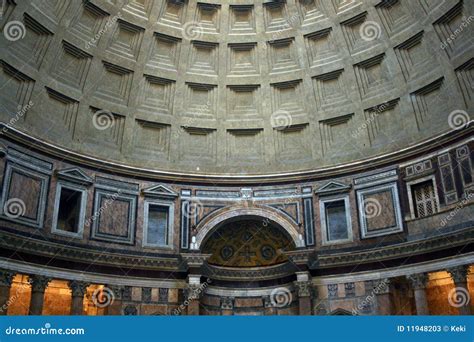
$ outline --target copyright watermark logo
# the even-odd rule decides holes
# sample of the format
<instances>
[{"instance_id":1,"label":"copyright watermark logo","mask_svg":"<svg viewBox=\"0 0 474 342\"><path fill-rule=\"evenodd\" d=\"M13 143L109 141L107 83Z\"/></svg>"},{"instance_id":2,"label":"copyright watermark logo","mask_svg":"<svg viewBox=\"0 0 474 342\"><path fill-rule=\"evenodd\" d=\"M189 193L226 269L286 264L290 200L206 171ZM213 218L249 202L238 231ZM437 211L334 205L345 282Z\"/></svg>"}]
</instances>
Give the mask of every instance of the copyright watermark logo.
<instances>
[{"instance_id":1,"label":"copyright watermark logo","mask_svg":"<svg viewBox=\"0 0 474 342\"><path fill-rule=\"evenodd\" d=\"M359 32L362 39L367 42L373 41L379 39L380 39L382 31L381 32L381 27L377 22L371 21L365 21L361 26Z\"/></svg>"},{"instance_id":2,"label":"copyright watermark logo","mask_svg":"<svg viewBox=\"0 0 474 342\"><path fill-rule=\"evenodd\" d=\"M24 202L20 199L16 198L13 198L6 201L3 208L5 216L14 219L24 215L26 211L26 206Z\"/></svg>"},{"instance_id":3,"label":"copyright watermark logo","mask_svg":"<svg viewBox=\"0 0 474 342\"><path fill-rule=\"evenodd\" d=\"M24 25L21 21L9 21L4 27L4 35L7 40L14 42L24 38L26 34L26 29Z\"/></svg>"},{"instance_id":4,"label":"copyright watermark logo","mask_svg":"<svg viewBox=\"0 0 474 342\"><path fill-rule=\"evenodd\" d=\"M270 296L271 305L274 307L281 308L285 307L291 304L292 300L292 294L290 290L288 288L284 287L280 287L272 290Z\"/></svg>"}]
</instances>

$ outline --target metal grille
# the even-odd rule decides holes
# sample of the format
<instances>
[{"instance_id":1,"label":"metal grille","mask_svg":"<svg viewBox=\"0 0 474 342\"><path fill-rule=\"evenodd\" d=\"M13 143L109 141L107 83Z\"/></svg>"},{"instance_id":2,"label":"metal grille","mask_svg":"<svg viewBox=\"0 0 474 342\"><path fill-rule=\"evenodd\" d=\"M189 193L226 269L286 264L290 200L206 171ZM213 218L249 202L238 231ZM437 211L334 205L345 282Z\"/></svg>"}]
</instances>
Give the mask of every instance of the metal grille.
<instances>
[{"instance_id":1,"label":"metal grille","mask_svg":"<svg viewBox=\"0 0 474 342\"><path fill-rule=\"evenodd\" d=\"M416 217L424 217L432 215L437 212L438 209L432 181L431 180L413 186L412 190L413 190L416 213Z\"/></svg>"}]
</instances>

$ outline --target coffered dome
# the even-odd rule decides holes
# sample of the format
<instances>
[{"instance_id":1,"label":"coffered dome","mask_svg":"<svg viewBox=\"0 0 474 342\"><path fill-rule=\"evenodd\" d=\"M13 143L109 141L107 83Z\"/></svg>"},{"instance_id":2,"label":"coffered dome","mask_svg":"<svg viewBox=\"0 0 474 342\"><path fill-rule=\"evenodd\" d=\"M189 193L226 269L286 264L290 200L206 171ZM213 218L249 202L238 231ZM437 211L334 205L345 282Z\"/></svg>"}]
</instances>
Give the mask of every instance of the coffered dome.
<instances>
[{"instance_id":1,"label":"coffered dome","mask_svg":"<svg viewBox=\"0 0 474 342\"><path fill-rule=\"evenodd\" d=\"M1 119L14 128L66 149L97 158L148 169L191 173L242 174L264 174L314 169L361 160L400 150L466 124L472 107L472 25L468 25L473 5L470 1L347 0L230 1L132 0L50 1L7 2L3 12L1 46Z\"/></svg>"}]
</instances>

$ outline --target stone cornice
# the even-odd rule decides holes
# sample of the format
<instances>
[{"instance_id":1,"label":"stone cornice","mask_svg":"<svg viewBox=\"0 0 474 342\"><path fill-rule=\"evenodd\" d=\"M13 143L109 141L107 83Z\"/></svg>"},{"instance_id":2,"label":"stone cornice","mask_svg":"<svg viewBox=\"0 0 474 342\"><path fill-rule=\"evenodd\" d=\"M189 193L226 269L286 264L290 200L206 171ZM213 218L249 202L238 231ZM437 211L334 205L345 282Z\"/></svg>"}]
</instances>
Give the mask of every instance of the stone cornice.
<instances>
[{"instance_id":1,"label":"stone cornice","mask_svg":"<svg viewBox=\"0 0 474 342\"><path fill-rule=\"evenodd\" d=\"M0 130L5 129L3 135L12 141L29 146L34 146L38 152L43 152L62 160L108 171L137 178L142 177L153 179L167 180L179 183L184 182L193 182L219 184L268 184L279 182L314 180L321 178L334 177L349 173L364 171L369 163L374 168L403 161L407 158L411 158L431 151L437 146L445 146L457 140L464 138L468 139L474 130L474 125L470 125L464 130L450 130L439 135L393 152L379 155L358 161L316 169L268 174L242 175L216 174L210 173L205 174L193 173L186 173L142 168L118 162L110 161L79 153L47 142L0 122Z\"/></svg>"},{"instance_id":2,"label":"stone cornice","mask_svg":"<svg viewBox=\"0 0 474 342\"><path fill-rule=\"evenodd\" d=\"M458 246L474 243L474 229L471 227L465 229L421 240L400 243L388 246L384 246L358 251L354 251L342 253L337 253L326 255L316 255L314 260L310 265L310 269L317 269L335 267L339 267L351 265L378 262L384 260L394 259L406 257L411 257L415 255L424 254Z\"/></svg>"},{"instance_id":3,"label":"stone cornice","mask_svg":"<svg viewBox=\"0 0 474 342\"><path fill-rule=\"evenodd\" d=\"M29 254L55 258L61 260L81 262L114 267L130 267L142 269L165 270L171 270L175 271L180 270L181 264L177 256L167 258L159 257L153 257L142 255L125 254L111 253L104 250L98 250L88 249L47 241L39 240L34 238L21 236L3 231L0 234L0 247L4 249L12 249L18 252L23 252Z\"/></svg>"},{"instance_id":4,"label":"stone cornice","mask_svg":"<svg viewBox=\"0 0 474 342\"><path fill-rule=\"evenodd\" d=\"M245 281L249 281L257 279L262 280L267 280L281 278L292 275L297 271L296 267L290 263L284 263L284 264L268 267L242 269L226 267L220 267L206 264L203 269L203 275L204 275L212 279L222 280Z\"/></svg>"}]
</instances>

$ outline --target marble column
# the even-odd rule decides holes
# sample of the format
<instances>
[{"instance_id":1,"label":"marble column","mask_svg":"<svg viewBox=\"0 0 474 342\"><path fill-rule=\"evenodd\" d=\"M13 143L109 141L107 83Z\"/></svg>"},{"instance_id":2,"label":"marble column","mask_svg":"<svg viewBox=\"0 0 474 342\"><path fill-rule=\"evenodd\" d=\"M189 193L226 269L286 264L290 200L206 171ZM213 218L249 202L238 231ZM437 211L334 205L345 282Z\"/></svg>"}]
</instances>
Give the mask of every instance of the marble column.
<instances>
[{"instance_id":1,"label":"marble column","mask_svg":"<svg viewBox=\"0 0 474 342\"><path fill-rule=\"evenodd\" d=\"M53 279L43 276L37 275L33 275L29 277L29 281L31 285L32 289L29 310L29 315L41 315L43 310L44 296L45 291L49 283Z\"/></svg>"},{"instance_id":2,"label":"marble column","mask_svg":"<svg viewBox=\"0 0 474 342\"><path fill-rule=\"evenodd\" d=\"M454 282L456 292L450 295L450 304L458 308L460 315L472 315L470 301L471 300L468 287L467 281L469 270L469 265L463 265L447 269L447 271L450 275Z\"/></svg>"},{"instance_id":3,"label":"marble column","mask_svg":"<svg viewBox=\"0 0 474 342\"><path fill-rule=\"evenodd\" d=\"M391 315L393 306L390 291L391 280L388 278L377 280L374 288L374 292L377 298L378 314L381 315Z\"/></svg>"},{"instance_id":4,"label":"marble column","mask_svg":"<svg viewBox=\"0 0 474 342\"><path fill-rule=\"evenodd\" d=\"M10 291L12 282L14 275L14 273L4 270L0 270L0 315L7 315L8 307L9 303L8 303L10 296Z\"/></svg>"},{"instance_id":5,"label":"marble column","mask_svg":"<svg viewBox=\"0 0 474 342\"><path fill-rule=\"evenodd\" d=\"M417 274L412 274L407 276L412 288L413 288L415 300L417 315L429 315L429 310L426 292L426 288L429 278L427 273L419 273Z\"/></svg>"},{"instance_id":6,"label":"marble column","mask_svg":"<svg viewBox=\"0 0 474 342\"><path fill-rule=\"evenodd\" d=\"M310 276L308 272L296 272L297 280L294 284L296 288L296 292L298 296L299 306L299 315L312 315L312 284L310 280Z\"/></svg>"},{"instance_id":7,"label":"marble column","mask_svg":"<svg viewBox=\"0 0 474 342\"><path fill-rule=\"evenodd\" d=\"M89 285L90 284L79 281L71 281L67 283L69 284L68 285L71 290L72 296L71 309L70 314L73 315L83 315L84 296L86 292Z\"/></svg>"},{"instance_id":8,"label":"marble column","mask_svg":"<svg viewBox=\"0 0 474 342\"><path fill-rule=\"evenodd\" d=\"M203 294L204 289L201 285L200 281L201 275L188 275L188 282L185 289L185 300L184 304L187 308L187 315L200 315L200 299Z\"/></svg>"}]
</instances>

